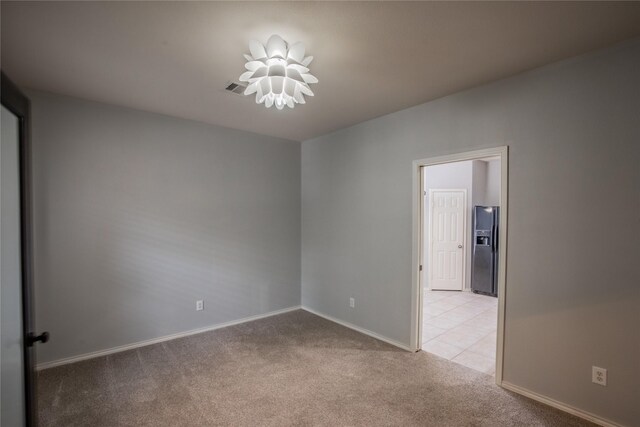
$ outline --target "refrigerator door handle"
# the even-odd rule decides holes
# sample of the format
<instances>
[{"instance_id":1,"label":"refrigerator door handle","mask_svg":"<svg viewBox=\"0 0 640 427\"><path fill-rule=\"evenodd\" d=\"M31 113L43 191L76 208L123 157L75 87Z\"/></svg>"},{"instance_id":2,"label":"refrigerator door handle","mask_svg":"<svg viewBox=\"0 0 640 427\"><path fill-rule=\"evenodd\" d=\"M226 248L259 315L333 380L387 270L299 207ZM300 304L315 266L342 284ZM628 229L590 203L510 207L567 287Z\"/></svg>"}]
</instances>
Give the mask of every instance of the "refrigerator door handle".
<instances>
[{"instance_id":1,"label":"refrigerator door handle","mask_svg":"<svg viewBox=\"0 0 640 427\"><path fill-rule=\"evenodd\" d=\"M497 227L498 226L494 225L492 227L492 237L491 235L492 241L492 252L494 252L495 253L497 249L497 237L498 239L497 232Z\"/></svg>"}]
</instances>

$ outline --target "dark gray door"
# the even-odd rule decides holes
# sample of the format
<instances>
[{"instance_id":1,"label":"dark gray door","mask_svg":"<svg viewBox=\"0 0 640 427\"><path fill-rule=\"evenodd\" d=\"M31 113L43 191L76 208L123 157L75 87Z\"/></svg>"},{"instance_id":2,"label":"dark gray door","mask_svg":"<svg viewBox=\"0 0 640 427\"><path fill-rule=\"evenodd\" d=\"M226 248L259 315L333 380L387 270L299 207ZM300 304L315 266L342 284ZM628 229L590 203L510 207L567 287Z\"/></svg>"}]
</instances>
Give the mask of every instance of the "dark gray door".
<instances>
[{"instance_id":1,"label":"dark gray door","mask_svg":"<svg viewBox=\"0 0 640 427\"><path fill-rule=\"evenodd\" d=\"M29 100L1 73L1 101L0 186L0 262L2 267L0 276L1 358L1 376L0 423L4 426L36 426L35 372L34 367L35 354L33 345L38 341L47 342L48 333L36 336L33 330L32 298L30 172L29 133Z\"/></svg>"},{"instance_id":2,"label":"dark gray door","mask_svg":"<svg viewBox=\"0 0 640 427\"><path fill-rule=\"evenodd\" d=\"M1 408L1 425L14 426L24 425L26 420L25 393L22 294L20 224L19 161L19 142L18 138L19 118L2 106L1 111L0 183L1 187L0 214L1 237L0 254L1 276L0 312L1 322Z\"/></svg>"}]
</instances>

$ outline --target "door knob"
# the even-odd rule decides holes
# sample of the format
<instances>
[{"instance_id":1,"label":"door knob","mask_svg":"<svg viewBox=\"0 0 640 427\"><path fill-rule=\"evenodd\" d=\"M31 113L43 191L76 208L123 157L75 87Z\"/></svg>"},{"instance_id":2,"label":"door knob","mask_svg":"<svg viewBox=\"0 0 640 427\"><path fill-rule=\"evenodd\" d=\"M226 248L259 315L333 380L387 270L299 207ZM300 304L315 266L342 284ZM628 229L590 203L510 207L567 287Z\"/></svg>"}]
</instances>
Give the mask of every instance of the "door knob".
<instances>
[{"instance_id":1,"label":"door knob","mask_svg":"<svg viewBox=\"0 0 640 427\"><path fill-rule=\"evenodd\" d=\"M32 346L37 342L45 343L48 342L49 338L50 337L49 332L43 332L43 333L37 336L34 335L36 334L30 333L27 336L27 342L28 346Z\"/></svg>"},{"instance_id":2,"label":"door knob","mask_svg":"<svg viewBox=\"0 0 640 427\"><path fill-rule=\"evenodd\" d=\"M463 246L462 245L458 245L458 248L462 248Z\"/></svg>"}]
</instances>

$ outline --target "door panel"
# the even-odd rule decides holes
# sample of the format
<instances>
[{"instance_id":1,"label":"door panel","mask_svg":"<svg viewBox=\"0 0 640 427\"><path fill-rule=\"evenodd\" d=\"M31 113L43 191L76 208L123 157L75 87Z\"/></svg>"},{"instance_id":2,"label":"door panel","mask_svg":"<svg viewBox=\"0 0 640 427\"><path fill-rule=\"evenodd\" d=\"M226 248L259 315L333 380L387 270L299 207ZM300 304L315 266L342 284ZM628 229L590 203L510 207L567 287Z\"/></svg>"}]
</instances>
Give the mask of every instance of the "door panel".
<instances>
[{"instance_id":1,"label":"door panel","mask_svg":"<svg viewBox=\"0 0 640 427\"><path fill-rule=\"evenodd\" d=\"M429 246L430 260L429 267L430 289L435 290L463 290L464 262L463 256L466 195L464 190L430 190L430 242Z\"/></svg>"},{"instance_id":2,"label":"door panel","mask_svg":"<svg viewBox=\"0 0 640 427\"><path fill-rule=\"evenodd\" d=\"M493 293L493 276L492 272L493 260L493 253L490 246L477 246L474 250L474 255L472 267L473 271L472 290L477 291L484 292L489 294Z\"/></svg>"},{"instance_id":3,"label":"door panel","mask_svg":"<svg viewBox=\"0 0 640 427\"><path fill-rule=\"evenodd\" d=\"M0 174L0 239L1 291L0 296L1 342L1 388L0 425L17 426L25 425L26 415L25 393L23 325L22 276L20 200L19 137L19 118L2 106L1 111Z\"/></svg>"},{"instance_id":4,"label":"door panel","mask_svg":"<svg viewBox=\"0 0 640 427\"><path fill-rule=\"evenodd\" d=\"M48 332L36 337L33 329L32 292L32 248L30 146L29 142L30 116L30 105L28 100L4 73L0 72L1 89L0 94L2 104L0 158L0 197L1 225L0 262L2 263L0 316L2 320L1 359L2 377L0 407L2 426L36 426L36 387L34 363L35 357L34 344L38 341L47 342Z\"/></svg>"}]
</instances>

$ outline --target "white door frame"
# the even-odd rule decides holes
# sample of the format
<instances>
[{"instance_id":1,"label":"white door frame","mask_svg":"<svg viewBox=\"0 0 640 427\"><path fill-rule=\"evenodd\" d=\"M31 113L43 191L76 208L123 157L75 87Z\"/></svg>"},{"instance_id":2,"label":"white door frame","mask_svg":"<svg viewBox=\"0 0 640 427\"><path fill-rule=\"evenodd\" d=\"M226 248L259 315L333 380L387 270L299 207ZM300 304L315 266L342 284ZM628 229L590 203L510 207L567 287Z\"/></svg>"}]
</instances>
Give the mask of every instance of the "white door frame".
<instances>
[{"instance_id":1,"label":"white door frame","mask_svg":"<svg viewBox=\"0 0 640 427\"><path fill-rule=\"evenodd\" d=\"M467 212L468 208L467 201L467 189L436 189L429 189L429 198L430 204L428 208L429 212L429 220L427 232L428 237L427 241L431 249L432 241L433 211L432 196L433 192L463 192L463 236L462 243L463 247L462 264L462 286L461 291L464 291L466 286L466 278L467 270L466 266L467 258L467 224L468 216ZM429 289L431 289L432 276L431 273L432 271L430 263L433 255L430 250L428 259L422 261L427 263L426 269L427 273L427 279L425 282L423 276L423 283L426 283ZM420 251L424 251L424 246L422 246ZM424 191L420 194L424 195ZM421 175L421 181L423 178Z\"/></svg>"},{"instance_id":2,"label":"white door frame","mask_svg":"<svg viewBox=\"0 0 640 427\"><path fill-rule=\"evenodd\" d=\"M410 346L412 350L417 351L421 349L422 327L422 275L420 270L422 257L423 231L422 211L424 190L421 178L421 167L463 161L483 159L489 157L499 157L501 166L500 213L498 292L497 345L496 352L496 367L495 380L497 385L502 385L503 372L505 307L507 254L508 184L508 146L497 147L416 160L412 164L413 197L412 204L413 219L412 232L412 302L411 325L411 339Z\"/></svg>"}]
</instances>

